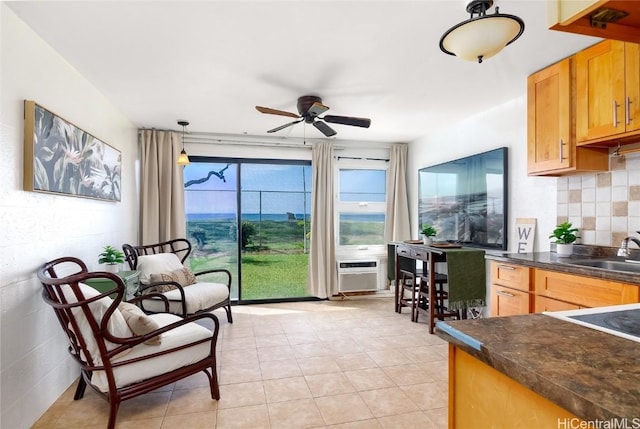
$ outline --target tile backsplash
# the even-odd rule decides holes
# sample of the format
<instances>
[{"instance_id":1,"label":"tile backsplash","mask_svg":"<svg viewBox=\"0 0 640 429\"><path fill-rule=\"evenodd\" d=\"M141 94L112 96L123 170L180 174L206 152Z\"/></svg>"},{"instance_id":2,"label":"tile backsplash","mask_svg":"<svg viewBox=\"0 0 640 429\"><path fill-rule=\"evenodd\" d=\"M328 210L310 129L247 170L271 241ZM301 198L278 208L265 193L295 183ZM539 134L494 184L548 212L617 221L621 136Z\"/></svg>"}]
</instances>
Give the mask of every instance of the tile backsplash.
<instances>
[{"instance_id":1,"label":"tile backsplash","mask_svg":"<svg viewBox=\"0 0 640 429\"><path fill-rule=\"evenodd\" d=\"M618 246L624 237L631 235L640 237L635 231L640 230L640 152L621 156L612 156L610 160L610 171L576 176L559 177L557 185L558 192L557 199L557 207L558 223L568 220L576 227L580 229L580 237L579 243L591 245L606 246Z\"/></svg>"}]
</instances>

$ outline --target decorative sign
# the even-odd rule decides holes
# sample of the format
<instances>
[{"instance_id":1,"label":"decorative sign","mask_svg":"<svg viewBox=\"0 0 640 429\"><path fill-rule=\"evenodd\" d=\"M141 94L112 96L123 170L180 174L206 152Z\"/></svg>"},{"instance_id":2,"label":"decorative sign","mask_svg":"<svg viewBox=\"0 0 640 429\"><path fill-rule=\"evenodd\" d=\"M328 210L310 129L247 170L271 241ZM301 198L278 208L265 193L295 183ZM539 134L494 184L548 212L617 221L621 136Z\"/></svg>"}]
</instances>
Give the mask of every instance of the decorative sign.
<instances>
[{"instance_id":1,"label":"decorative sign","mask_svg":"<svg viewBox=\"0 0 640 429\"><path fill-rule=\"evenodd\" d=\"M517 253L528 253L533 252L534 247L536 224L536 218L517 218L516 221Z\"/></svg>"}]
</instances>

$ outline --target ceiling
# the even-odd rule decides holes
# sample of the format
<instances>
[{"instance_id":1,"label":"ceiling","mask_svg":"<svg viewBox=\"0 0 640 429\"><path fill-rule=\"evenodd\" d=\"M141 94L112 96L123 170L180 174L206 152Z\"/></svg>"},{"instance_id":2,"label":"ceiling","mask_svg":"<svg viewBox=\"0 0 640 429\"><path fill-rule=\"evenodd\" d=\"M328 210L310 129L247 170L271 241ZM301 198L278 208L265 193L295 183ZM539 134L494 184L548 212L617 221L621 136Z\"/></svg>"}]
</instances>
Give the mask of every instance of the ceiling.
<instances>
[{"instance_id":1,"label":"ceiling","mask_svg":"<svg viewBox=\"0 0 640 429\"><path fill-rule=\"evenodd\" d=\"M295 113L298 96L316 93L330 109L327 114L372 118L370 129L333 124L338 139L378 142L408 142L526 93L526 76L595 42L595 38L546 30L546 0L496 0L501 12L520 16L526 23L524 35L497 55L480 64L441 53L438 42L445 30L468 17L465 0L435 1L338 1L316 0L235 2L231 1L102 1L21 1L6 4L112 102L122 113L140 128L179 129L176 120L190 120L189 132L266 136L266 131L293 120L287 117L261 114L255 110L256 104ZM301 123L270 136L322 138L320 131Z\"/></svg>"}]
</instances>

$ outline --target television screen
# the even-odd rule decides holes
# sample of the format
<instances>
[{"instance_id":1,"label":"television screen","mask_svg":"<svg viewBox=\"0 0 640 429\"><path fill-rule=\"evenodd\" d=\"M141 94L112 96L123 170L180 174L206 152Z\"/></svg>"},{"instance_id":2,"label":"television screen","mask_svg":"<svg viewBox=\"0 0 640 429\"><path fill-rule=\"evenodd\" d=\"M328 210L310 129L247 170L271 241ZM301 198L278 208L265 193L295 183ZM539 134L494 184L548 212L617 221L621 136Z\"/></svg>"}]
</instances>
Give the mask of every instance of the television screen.
<instances>
[{"instance_id":1,"label":"television screen","mask_svg":"<svg viewBox=\"0 0 640 429\"><path fill-rule=\"evenodd\" d=\"M507 250L507 172L507 147L501 148L432 166L419 169L419 225L421 231L423 223L431 225L438 231L435 240L462 244L466 246Z\"/></svg>"}]
</instances>

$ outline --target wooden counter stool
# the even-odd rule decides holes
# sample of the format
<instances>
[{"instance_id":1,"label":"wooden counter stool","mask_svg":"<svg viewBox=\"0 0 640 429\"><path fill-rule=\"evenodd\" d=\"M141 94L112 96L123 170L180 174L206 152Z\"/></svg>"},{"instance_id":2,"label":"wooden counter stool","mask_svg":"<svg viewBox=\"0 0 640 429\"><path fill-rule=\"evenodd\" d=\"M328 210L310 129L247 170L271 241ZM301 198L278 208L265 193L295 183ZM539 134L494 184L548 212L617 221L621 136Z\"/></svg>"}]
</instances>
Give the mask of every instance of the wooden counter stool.
<instances>
[{"instance_id":1,"label":"wooden counter stool","mask_svg":"<svg viewBox=\"0 0 640 429\"><path fill-rule=\"evenodd\" d=\"M447 282L447 276L439 273L435 273L434 289L434 295L435 299L433 305L433 315L440 320L443 320L450 312L446 309L445 300L448 299L448 293L444 290L444 286ZM430 286L428 280L428 275L420 278L419 286L417 289L417 298L416 300L414 321L418 322L420 312L424 312L429 316L430 308Z\"/></svg>"}]
</instances>

